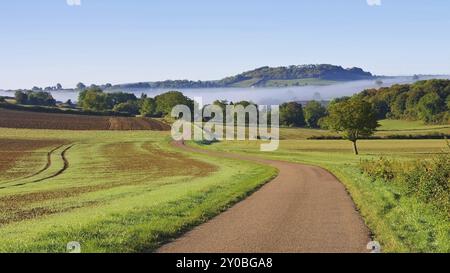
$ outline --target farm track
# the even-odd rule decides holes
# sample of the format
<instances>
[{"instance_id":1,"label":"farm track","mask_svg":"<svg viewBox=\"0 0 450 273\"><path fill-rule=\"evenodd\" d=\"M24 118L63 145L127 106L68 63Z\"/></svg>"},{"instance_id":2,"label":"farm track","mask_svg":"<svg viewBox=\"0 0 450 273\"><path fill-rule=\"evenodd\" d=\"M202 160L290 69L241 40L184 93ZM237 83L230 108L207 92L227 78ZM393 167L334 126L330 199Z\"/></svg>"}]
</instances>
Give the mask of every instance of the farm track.
<instances>
[{"instance_id":1,"label":"farm track","mask_svg":"<svg viewBox=\"0 0 450 273\"><path fill-rule=\"evenodd\" d=\"M64 149L61 153L60 156L63 162L63 167L55 173L49 176L42 178L23 183L17 184L16 184L9 186L0 187L0 190L3 189L11 188L16 187L42 182L56 177L61 175L62 174L69 168L70 164L66 156L67 152L77 144L72 144ZM47 161L46 165L43 169L36 173L27 177L19 179L11 182L16 182L22 180L32 178L39 175L43 173L47 170L51 168L52 162L51 156L52 156L54 152L63 147L65 145L62 145L48 152L47 157Z\"/></svg>"},{"instance_id":2,"label":"farm track","mask_svg":"<svg viewBox=\"0 0 450 273\"><path fill-rule=\"evenodd\" d=\"M35 180L29 183L36 183L44 181L49 179L54 178L64 173L69 167L69 162L66 156L66 154L71 148L75 146L75 144L73 144L66 148L61 152L61 159L62 159L64 164L62 169L61 169L56 173L52 175L41 179Z\"/></svg>"},{"instance_id":3,"label":"farm track","mask_svg":"<svg viewBox=\"0 0 450 273\"><path fill-rule=\"evenodd\" d=\"M50 168L51 164L51 158L52 154L65 145L60 145L48 152L47 153L47 160L46 165L42 169L35 173L18 179L11 181L12 182L18 181L31 178L36 176L46 171L46 170Z\"/></svg>"},{"instance_id":4,"label":"farm track","mask_svg":"<svg viewBox=\"0 0 450 273\"><path fill-rule=\"evenodd\" d=\"M208 222L195 228L178 239L161 247L157 252L162 253L352 253L367 252L366 246L370 240L370 232L365 225L345 187L337 178L322 168L281 161L263 159L256 156L209 151L186 146L182 143L174 143L175 146L191 153L198 153L210 156L249 161L274 167L280 171L278 176L249 197Z\"/></svg>"}]
</instances>

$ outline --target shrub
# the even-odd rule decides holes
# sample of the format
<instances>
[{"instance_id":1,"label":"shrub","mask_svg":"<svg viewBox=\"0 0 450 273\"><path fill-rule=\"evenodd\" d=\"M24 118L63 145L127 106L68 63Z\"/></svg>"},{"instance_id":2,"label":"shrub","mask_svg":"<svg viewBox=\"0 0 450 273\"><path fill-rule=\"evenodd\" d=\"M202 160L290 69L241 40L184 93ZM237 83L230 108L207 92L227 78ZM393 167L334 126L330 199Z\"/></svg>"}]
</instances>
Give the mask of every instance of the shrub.
<instances>
[{"instance_id":1,"label":"shrub","mask_svg":"<svg viewBox=\"0 0 450 273\"><path fill-rule=\"evenodd\" d=\"M391 160L382 157L377 160L373 161L369 160L362 161L361 164L361 168L362 172L368 175L374 179L382 179L386 181L392 181L396 178L396 173L395 169L399 166L395 166L394 162Z\"/></svg>"},{"instance_id":2,"label":"shrub","mask_svg":"<svg viewBox=\"0 0 450 273\"><path fill-rule=\"evenodd\" d=\"M373 161L363 161L360 165L361 171L375 180L378 179L387 182L397 184L406 196L413 196L426 203L430 203L434 205L439 209L444 211L450 214L450 152L435 156L432 160L422 161L424 160L414 162L400 163L387 159L383 158Z\"/></svg>"}]
</instances>

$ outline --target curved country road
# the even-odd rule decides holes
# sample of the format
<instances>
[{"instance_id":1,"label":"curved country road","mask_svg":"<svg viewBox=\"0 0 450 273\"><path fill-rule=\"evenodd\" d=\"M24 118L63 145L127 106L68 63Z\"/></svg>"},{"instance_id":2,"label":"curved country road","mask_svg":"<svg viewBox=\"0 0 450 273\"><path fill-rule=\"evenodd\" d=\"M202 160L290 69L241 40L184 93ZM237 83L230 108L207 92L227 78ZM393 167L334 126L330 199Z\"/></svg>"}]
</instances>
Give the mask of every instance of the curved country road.
<instances>
[{"instance_id":1,"label":"curved country road","mask_svg":"<svg viewBox=\"0 0 450 273\"><path fill-rule=\"evenodd\" d=\"M173 143L178 147L191 152L207 154L213 156L247 160L272 166L279 170L278 176L249 197L208 222L197 227L180 238L161 247L157 252L164 253L313 253L342 253L367 252L366 247L370 239L369 232L342 183L328 172L318 167L309 166L293 163L255 158L250 156L207 151L185 146L181 143Z\"/></svg>"}]
</instances>

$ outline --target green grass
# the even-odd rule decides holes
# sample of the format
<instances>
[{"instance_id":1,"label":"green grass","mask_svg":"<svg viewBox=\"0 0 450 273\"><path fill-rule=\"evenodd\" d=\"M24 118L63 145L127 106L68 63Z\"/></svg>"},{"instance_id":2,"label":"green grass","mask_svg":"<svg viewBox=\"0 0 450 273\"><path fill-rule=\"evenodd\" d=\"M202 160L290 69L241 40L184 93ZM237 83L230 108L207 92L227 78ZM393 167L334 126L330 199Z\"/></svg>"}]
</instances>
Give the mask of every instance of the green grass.
<instances>
[{"instance_id":1,"label":"green grass","mask_svg":"<svg viewBox=\"0 0 450 273\"><path fill-rule=\"evenodd\" d=\"M69 141L76 145L66 154L71 166L60 176L45 181L17 186L20 181L9 181L0 179L0 186L7 186L0 193L0 252L65 252L66 244L71 241L81 242L83 252L142 252L153 251L160 245L216 215L242 199L276 175L275 169L256 164L226 159L211 158L204 155L191 155L171 147L167 133L151 132L83 132L0 129L0 138L13 139L61 139ZM17 165L26 168L30 160L41 160L44 165L45 153L38 151L42 155L23 159ZM56 153L53 160L55 165L41 175L51 174L61 168L61 161ZM26 178L22 183L29 183ZM123 164L128 168L120 168Z\"/></svg>"},{"instance_id":2,"label":"green grass","mask_svg":"<svg viewBox=\"0 0 450 273\"><path fill-rule=\"evenodd\" d=\"M396 120L392 120L386 119L388 120L383 120L379 122L381 126L381 127L377 129L380 131L425 131L434 130L449 129L450 132L450 125L428 125L421 121L416 121Z\"/></svg>"},{"instance_id":3,"label":"green grass","mask_svg":"<svg viewBox=\"0 0 450 273\"><path fill-rule=\"evenodd\" d=\"M414 198L401 195L400 189L393 185L379 181L374 181L361 173L358 166L360 161L364 159L373 159L382 156L402 161L413 160L424 160L447 149L446 143L442 140L374 140L360 141L359 145L362 154L358 156L353 155L350 142L330 140L323 141L307 140L282 140L279 151L271 153L263 153L259 151L259 142L221 142L203 148L221 151L243 153L268 158L320 166L330 171L338 177L346 186L365 221L374 234L374 239L380 242L385 252L450 252L450 232L449 217L431 205L422 202Z\"/></svg>"},{"instance_id":4,"label":"green grass","mask_svg":"<svg viewBox=\"0 0 450 273\"><path fill-rule=\"evenodd\" d=\"M426 125L418 121L388 120L381 120L380 123L381 127L379 127L375 135L379 137L385 137L391 135L403 135L407 136L412 135L427 135L436 133L443 134L450 134L450 125ZM316 129L300 128L282 128L280 132L280 136L282 140L301 140L313 137L322 136L338 136L338 134L327 130Z\"/></svg>"},{"instance_id":5,"label":"green grass","mask_svg":"<svg viewBox=\"0 0 450 273\"><path fill-rule=\"evenodd\" d=\"M69 169L60 176L38 183L30 183L33 179L13 180L0 177L0 194L0 252L64 252L67 243L71 241L81 242L83 252L142 252L153 251L160 245L216 215L242 199L276 175L275 169L253 163L189 154L170 147L168 133L151 132L86 132L0 129L0 139L57 139L76 144L66 155L70 163ZM361 156L353 156L350 142L329 140L306 140L310 135L333 134L327 131L304 129L282 129L283 139L279 150L272 153L260 153L259 142L221 142L206 146L191 143L206 149L250 154L262 157L321 166L333 172L346 186L367 224L386 252L450 252L450 237L449 216L441 213L430 205L400 194L396 186L372 180L361 173L358 167L360 160L377 158L383 156L403 161L428 158L447 148L443 140L368 140L359 142ZM31 156L21 159L14 167L33 173L45 162L46 150L39 149ZM60 169L62 165L58 152L52 156L53 165L39 176L44 178ZM419 128L408 126L407 131ZM419 134L427 130L420 127Z\"/></svg>"}]
</instances>

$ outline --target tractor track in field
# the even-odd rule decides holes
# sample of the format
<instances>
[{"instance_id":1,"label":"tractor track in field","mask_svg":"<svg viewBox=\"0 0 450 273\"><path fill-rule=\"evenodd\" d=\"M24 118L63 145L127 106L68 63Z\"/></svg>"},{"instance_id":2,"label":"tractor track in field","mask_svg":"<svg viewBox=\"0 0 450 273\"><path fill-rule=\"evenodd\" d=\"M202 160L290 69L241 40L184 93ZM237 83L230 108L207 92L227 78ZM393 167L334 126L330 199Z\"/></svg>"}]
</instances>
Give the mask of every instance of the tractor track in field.
<instances>
[{"instance_id":1,"label":"tractor track in field","mask_svg":"<svg viewBox=\"0 0 450 273\"><path fill-rule=\"evenodd\" d=\"M59 171L52 175L41 179L35 180L29 183L36 183L44 181L49 179L54 178L62 174L68 169L70 164L66 156L67 152L73 147L76 145L74 143L66 148L61 152L61 159L62 159L64 164L62 168Z\"/></svg>"},{"instance_id":2,"label":"tractor track in field","mask_svg":"<svg viewBox=\"0 0 450 273\"><path fill-rule=\"evenodd\" d=\"M46 177L30 181L31 182L22 183L4 187L0 187L0 190L10 188L22 186L30 184L42 182L56 177L62 174L69 168L70 164L66 156L67 152L77 144L72 144L66 148L61 152L60 156L63 162L63 167L58 171L56 173ZM47 153L47 162L44 168L34 174L24 178L19 179L21 180L31 178L43 173L51 167L52 163L51 157L55 151L59 149L65 145L60 145Z\"/></svg>"},{"instance_id":3,"label":"tractor track in field","mask_svg":"<svg viewBox=\"0 0 450 273\"><path fill-rule=\"evenodd\" d=\"M42 169L35 173L24 177L22 178L17 179L11 182L20 181L18 180L28 179L36 176L42 173L48 169L50 168L51 164L51 157L53 153L65 145L60 145L48 152L47 153L47 160L46 165Z\"/></svg>"}]
</instances>

